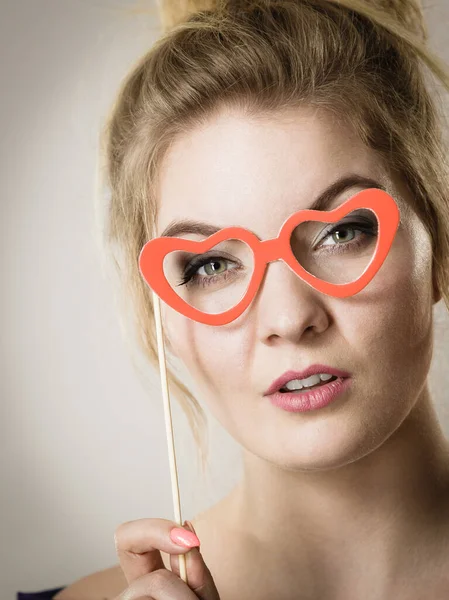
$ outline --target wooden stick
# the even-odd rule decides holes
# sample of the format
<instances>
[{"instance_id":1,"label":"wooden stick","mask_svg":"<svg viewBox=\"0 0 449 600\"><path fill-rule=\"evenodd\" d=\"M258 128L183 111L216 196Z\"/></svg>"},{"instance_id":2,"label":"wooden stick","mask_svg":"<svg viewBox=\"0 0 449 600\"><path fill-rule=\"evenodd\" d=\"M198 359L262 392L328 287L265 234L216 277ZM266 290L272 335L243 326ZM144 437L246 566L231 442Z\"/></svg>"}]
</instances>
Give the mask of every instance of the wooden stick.
<instances>
[{"instance_id":1,"label":"wooden stick","mask_svg":"<svg viewBox=\"0 0 449 600\"><path fill-rule=\"evenodd\" d=\"M152 291L156 326L158 353L164 407L166 431L169 456L171 483L175 520L181 528L182 523L179 488L174 440L168 384L166 369L165 351L164 347L160 306L160 298ZM180 575L182 580L187 583L186 558L184 554L178 555L179 561Z\"/></svg>"}]
</instances>

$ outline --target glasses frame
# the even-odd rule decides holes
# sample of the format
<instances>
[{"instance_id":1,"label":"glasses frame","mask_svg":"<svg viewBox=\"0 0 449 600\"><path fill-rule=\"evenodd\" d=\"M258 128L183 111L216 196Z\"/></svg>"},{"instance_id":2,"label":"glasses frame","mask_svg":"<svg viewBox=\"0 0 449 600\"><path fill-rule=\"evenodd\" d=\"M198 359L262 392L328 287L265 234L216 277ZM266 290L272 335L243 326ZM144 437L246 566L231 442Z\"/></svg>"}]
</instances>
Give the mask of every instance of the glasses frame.
<instances>
[{"instance_id":1,"label":"glasses frame","mask_svg":"<svg viewBox=\"0 0 449 600\"><path fill-rule=\"evenodd\" d=\"M195 321L209 325L218 326L227 324L238 318L248 307L255 298L269 263L280 260L286 263L294 273L314 289L327 295L342 298L355 295L368 285L380 268L386 258L391 247L400 221L400 211L393 197L383 190L376 188L368 188L357 193L338 207L330 211L305 209L295 212L285 220L276 238L262 240L248 229L236 226L224 228L201 241L189 240L183 238L163 236L151 239L143 246L138 260L140 272L148 286L168 305L179 313ZM166 255L174 251L184 251L196 254L206 252L221 242L230 239L236 239L244 242L252 249L254 260L254 270L246 292L238 304L224 312L209 314L195 308L182 299L174 290L165 277L163 263ZM367 267L357 280L346 284L335 284L321 280L304 269L294 256L290 243L291 235L295 227L306 221L313 221L335 223L350 212L359 208L369 209L375 213L378 223L378 235L375 251Z\"/></svg>"}]
</instances>

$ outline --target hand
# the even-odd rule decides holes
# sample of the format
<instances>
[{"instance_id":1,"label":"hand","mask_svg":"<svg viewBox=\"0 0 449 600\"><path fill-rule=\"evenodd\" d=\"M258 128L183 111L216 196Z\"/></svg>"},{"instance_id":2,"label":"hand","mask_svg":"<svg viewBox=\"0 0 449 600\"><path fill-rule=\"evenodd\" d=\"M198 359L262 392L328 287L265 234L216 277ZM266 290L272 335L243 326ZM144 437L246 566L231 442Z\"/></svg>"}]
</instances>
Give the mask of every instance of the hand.
<instances>
[{"instance_id":1,"label":"hand","mask_svg":"<svg viewBox=\"0 0 449 600\"><path fill-rule=\"evenodd\" d=\"M221 600L211 574L203 559L199 549L199 541L190 523L181 528L174 522L164 519L148 518L123 523L117 529L115 535L116 552L129 587L114 600ZM190 545L181 545L172 540L170 533L173 529L182 532ZM180 577L179 554L186 554L187 585ZM170 554L170 564L172 571L165 568L160 550Z\"/></svg>"}]
</instances>

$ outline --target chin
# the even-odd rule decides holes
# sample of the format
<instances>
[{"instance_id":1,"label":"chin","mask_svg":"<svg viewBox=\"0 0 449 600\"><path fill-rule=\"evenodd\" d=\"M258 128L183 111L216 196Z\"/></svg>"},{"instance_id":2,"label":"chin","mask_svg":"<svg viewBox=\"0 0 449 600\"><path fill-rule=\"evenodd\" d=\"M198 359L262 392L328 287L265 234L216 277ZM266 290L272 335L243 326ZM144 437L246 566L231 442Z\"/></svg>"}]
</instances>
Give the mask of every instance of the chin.
<instances>
[{"instance_id":1,"label":"chin","mask_svg":"<svg viewBox=\"0 0 449 600\"><path fill-rule=\"evenodd\" d=\"M397 427L397 423L388 427L384 420L381 427L372 426L368 428L366 423L361 422L357 425L346 422L346 425L334 423L320 424L315 424L313 432L311 427L306 428L298 427L296 435L290 437L285 434L275 443L266 444L263 448L255 448L257 440L251 452L266 461L280 468L295 471L322 471L338 469L362 459L374 452L390 437Z\"/></svg>"},{"instance_id":2,"label":"chin","mask_svg":"<svg viewBox=\"0 0 449 600\"><path fill-rule=\"evenodd\" d=\"M342 452L330 454L329 452L320 452L318 449L316 452L307 456L284 456L262 457L275 466L284 470L288 470L298 472L313 472L335 470L350 464L366 456L364 453L354 453Z\"/></svg>"}]
</instances>

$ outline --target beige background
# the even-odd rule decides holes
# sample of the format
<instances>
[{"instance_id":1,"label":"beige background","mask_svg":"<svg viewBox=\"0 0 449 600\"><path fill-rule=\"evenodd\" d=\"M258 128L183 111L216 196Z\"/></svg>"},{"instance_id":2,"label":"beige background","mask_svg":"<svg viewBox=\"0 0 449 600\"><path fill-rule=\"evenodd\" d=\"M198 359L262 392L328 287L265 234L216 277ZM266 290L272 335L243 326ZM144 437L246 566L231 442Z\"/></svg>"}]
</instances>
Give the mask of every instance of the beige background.
<instances>
[{"instance_id":1,"label":"beige background","mask_svg":"<svg viewBox=\"0 0 449 600\"><path fill-rule=\"evenodd\" d=\"M104 276L97 243L96 220L92 200L98 126L122 76L157 35L157 22L148 17L128 17L113 7L126 8L127 2L108 0L0 0L1 161L0 276L1 353L0 368L1 411L0 562L0 594L3 600L14 599L17 591L32 591L65 585L82 576L117 563L112 534L122 521L151 516L173 518L162 403L157 373L150 372L148 385L137 375L121 332L110 281ZM209 479L200 483L192 441L181 414L175 408L175 423L178 446L183 515L188 518L222 496L239 475L238 450L220 426L211 420L211 467ZM435 308L435 353L430 376L431 387L445 430L449 436L449 318L441 301ZM449 0L438 0L427 12L433 47L449 61Z\"/></svg>"}]
</instances>

